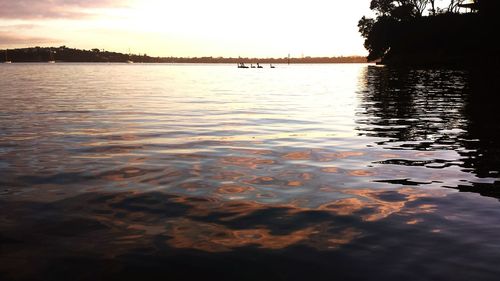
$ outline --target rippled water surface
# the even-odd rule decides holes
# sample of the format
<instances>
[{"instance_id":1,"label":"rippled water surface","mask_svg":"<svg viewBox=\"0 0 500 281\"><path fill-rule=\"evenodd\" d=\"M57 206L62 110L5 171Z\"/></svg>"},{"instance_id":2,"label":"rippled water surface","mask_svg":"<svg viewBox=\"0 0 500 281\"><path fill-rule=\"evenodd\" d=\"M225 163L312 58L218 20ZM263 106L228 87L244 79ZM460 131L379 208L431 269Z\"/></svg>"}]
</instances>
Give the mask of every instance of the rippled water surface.
<instances>
[{"instance_id":1,"label":"rippled water surface","mask_svg":"<svg viewBox=\"0 0 500 281\"><path fill-rule=\"evenodd\" d=\"M499 93L482 75L468 71L446 70L397 70L369 65L303 65L279 66L275 69L238 69L232 65L13 64L0 66L0 280L76 280L151 279L182 280L198 278L226 280L367 280L498 280L500 255L500 142L500 122L491 93Z\"/></svg>"}]
</instances>

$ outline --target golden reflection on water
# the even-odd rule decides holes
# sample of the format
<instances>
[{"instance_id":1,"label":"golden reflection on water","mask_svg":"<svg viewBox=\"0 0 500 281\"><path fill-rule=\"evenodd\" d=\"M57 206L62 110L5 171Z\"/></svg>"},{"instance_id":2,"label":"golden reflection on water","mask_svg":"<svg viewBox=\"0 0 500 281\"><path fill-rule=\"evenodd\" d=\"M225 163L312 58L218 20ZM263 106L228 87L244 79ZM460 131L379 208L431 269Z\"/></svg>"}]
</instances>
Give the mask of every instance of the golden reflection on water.
<instances>
[{"instance_id":1,"label":"golden reflection on water","mask_svg":"<svg viewBox=\"0 0 500 281\"><path fill-rule=\"evenodd\" d=\"M352 150L336 151L325 149L313 149L286 151L261 149L229 148L230 155L199 150L190 145L164 146L164 148L182 152L174 155L165 154L167 162L173 159L182 165L147 165L149 158L137 156L128 158L128 163L96 175L96 180L121 184L116 186L125 188L132 183L157 186L162 186L176 196L173 201L187 207L187 213L180 216L162 218L162 211L147 212L148 201L138 209L133 208L120 211L112 207L125 199L118 197L102 206L101 215L92 215L93 218L117 230L117 236L112 239L112 243L122 246L146 243L157 236L163 237L163 243L171 247L181 249L194 249L212 253L230 251L244 247L257 247L263 249L277 250L299 245L305 245L321 250L335 250L366 235L359 225L337 225L334 218L352 217L368 223L384 220L391 216L401 216L408 227L424 222L418 215L436 212L437 205L416 203L420 199L446 196L445 192L439 190L404 187L384 188L377 186L362 188L379 176L390 175L388 170L383 170L363 164L388 159L419 159L436 156L432 153L397 152L393 153L357 151ZM108 153L112 155L136 152L148 147L130 144L91 148L91 153ZM426 175L431 179L448 177L453 171L434 170ZM293 221L311 213L326 217L317 221ZM237 143L225 142L210 142L214 146L237 146ZM261 214L256 223L248 224L239 222L252 219L257 214ZM291 227L273 225L281 221L290 221ZM141 196L142 191L134 187L133 196ZM354 188L345 183L355 183L361 186ZM134 140L133 136L127 136L126 140ZM98 187L88 191L102 191ZM125 217L115 217L122 212ZM272 210L280 210L277 215Z\"/></svg>"},{"instance_id":2,"label":"golden reflection on water","mask_svg":"<svg viewBox=\"0 0 500 281\"><path fill-rule=\"evenodd\" d=\"M431 197L438 197L445 196L446 193L438 191L424 192L418 189L406 188L401 188L394 191L380 191L369 189L345 190L345 194L355 195L356 197L342 199L320 206L318 209L332 211L339 215L351 215L361 210L368 208L372 210L369 214L361 215L362 219L368 221L374 221L386 218L392 214L399 213L403 211L407 214L413 214L433 212L435 206L426 204L422 204L415 208L404 208L410 203L415 201L420 198ZM379 198L382 193L389 192L402 196L398 200L388 201Z\"/></svg>"},{"instance_id":3,"label":"golden reflection on water","mask_svg":"<svg viewBox=\"0 0 500 281\"><path fill-rule=\"evenodd\" d=\"M349 175L359 177L366 177L375 175L375 173L370 171L364 170L353 170L348 172Z\"/></svg>"},{"instance_id":4,"label":"golden reflection on water","mask_svg":"<svg viewBox=\"0 0 500 281\"><path fill-rule=\"evenodd\" d=\"M260 165L271 165L275 163L275 161L270 159L264 159L245 157L223 157L220 161L221 166L222 165L227 165L240 166L251 169L255 169Z\"/></svg>"},{"instance_id":5,"label":"golden reflection on water","mask_svg":"<svg viewBox=\"0 0 500 281\"><path fill-rule=\"evenodd\" d=\"M421 218L416 218L416 214L429 214L436 211L436 205L416 202L420 199L442 197L447 194L440 191L426 191L414 188L400 188L387 190L365 189L351 189L342 191L348 198L337 199L314 208L306 207L298 200L283 204L268 204L242 199L228 201L214 198L194 198L181 196L170 199L172 203L180 204L187 207L188 212L184 215L161 219L162 212L150 213L132 209L122 218L112 217L119 211L116 206L132 197L130 195L116 196L100 208L110 210L92 217L116 228L125 230L124 234L118 235L114 242L122 245L138 243L159 235L166 237L165 244L175 248L187 248L210 252L225 252L244 247L256 247L264 249L282 249L296 245L306 245L322 250L333 250L364 236L363 230L357 224L347 225L339 225L329 218L350 217L358 217L367 222L374 222L396 215L406 218L406 224L413 225L423 222ZM265 221L293 220L305 214L315 214L326 217L320 220L293 225L292 229L276 229L273 223L269 224ZM240 194L254 190L246 186L222 185L217 190L223 194ZM147 209L149 204L161 199L161 195L149 196L139 205ZM257 214L262 214L261 222L240 225L240 221L249 220ZM139 192L133 196L142 196Z\"/></svg>"},{"instance_id":6,"label":"golden reflection on water","mask_svg":"<svg viewBox=\"0 0 500 281\"><path fill-rule=\"evenodd\" d=\"M171 246L177 248L188 248L211 252L221 252L250 245L268 249L281 249L298 243L305 240L312 235L315 231L313 227L298 230L286 235L274 235L270 233L270 230L262 228L258 229L236 230L232 230L220 225L197 223L189 220L185 221L182 220L175 223L175 226L168 235L174 237L167 242Z\"/></svg>"},{"instance_id":7,"label":"golden reflection on water","mask_svg":"<svg viewBox=\"0 0 500 281\"><path fill-rule=\"evenodd\" d=\"M322 168L321 171L327 173L337 173L339 171L338 168L334 167L325 167L327 168Z\"/></svg>"},{"instance_id":8,"label":"golden reflection on water","mask_svg":"<svg viewBox=\"0 0 500 281\"><path fill-rule=\"evenodd\" d=\"M363 235L362 231L353 227L346 227L333 233L330 231L332 226L327 222L320 223L282 235L274 234L272 230L264 227L240 230L231 229L226 226L212 223L202 223L184 218L175 222L173 228L169 230L168 235L172 237L167 243L173 247L184 248L190 248L212 252L226 251L236 248L253 245L263 248L272 249L280 249L299 244L303 244L322 249L332 249L349 243ZM416 201L420 198L446 196L444 192L435 191L425 192L421 190L409 188L402 188L394 190L376 190L368 189L344 190L345 194L355 197L336 200L322 205L316 208L310 208L300 207L294 203L272 206L276 208L286 208L289 216L298 215L304 212L324 211L334 216L347 216L354 215L363 210L370 210L366 214L361 215L362 219L369 222L385 219L389 216L396 214L409 217L407 224L417 224L422 220L411 218L417 214L431 213L436 210L436 206L429 204L418 204L408 208L408 204ZM212 210L221 213L233 214L223 220L230 221L247 216L260 210L264 210L270 206L248 201L239 202L218 202L216 208L200 205L198 201L193 207L193 215L202 217L209 216ZM393 196L397 196L397 200L387 201L380 197L388 192Z\"/></svg>"},{"instance_id":9,"label":"golden reflection on water","mask_svg":"<svg viewBox=\"0 0 500 281\"><path fill-rule=\"evenodd\" d=\"M310 160L312 152L310 151L301 151L299 152L295 152L287 153L281 157L285 158L283 159L294 160Z\"/></svg>"},{"instance_id":10,"label":"golden reflection on water","mask_svg":"<svg viewBox=\"0 0 500 281\"><path fill-rule=\"evenodd\" d=\"M224 225L209 223L203 223L193 220L183 218L173 223L174 227L168 230L168 236L173 237L166 242L171 246L181 248L191 248L211 252L227 251L237 248L251 245L269 249L280 249L299 244L304 244L323 249L332 249L346 244L363 235L362 231L353 227L348 227L334 233L330 231L331 227L328 222L320 223L282 235L274 234L272 230L264 227L234 230ZM355 197L336 200L315 208L300 207L294 203L272 206L276 208L286 208L288 216L298 215L304 212L324 211L329 213L333 216L345 216L354 215L361 210L369 210L368 214L360 215L364 221L374 221L381 220L398 213L409 217L408 224L415 224L421 221L409 216L421 213L430 213L435 211L436 205L424 204L408 207L408 204L421 198L430 197L445 196L445 193L436 191L430 192L409 188L403 188L395 190L373 190L369 189L355 190L344 190L344 193ZM211 202L191 204L193 209L191 214L200 217L208 217L212 211L229 215L222 220L231 221L248 216L255 212L269 208L267 205L249 201L239 202ZM397 200L388 201L380 198L384 193L389 193L393 196L398 196ZM215 203L217 206L208 206Z\"/></svg>"},{"instance_id":11,"label":"golden reflection on water","mask_svg":"<svg viewBox=\"0 0 500 281\"><path fill-rule=\"evenodd\" d=\"M229 184L223 184L218 188L216 192L220 194L236 194L243 193L256 190L254 188L249 186L245 186Z\"/></svg>"}]
</instances>

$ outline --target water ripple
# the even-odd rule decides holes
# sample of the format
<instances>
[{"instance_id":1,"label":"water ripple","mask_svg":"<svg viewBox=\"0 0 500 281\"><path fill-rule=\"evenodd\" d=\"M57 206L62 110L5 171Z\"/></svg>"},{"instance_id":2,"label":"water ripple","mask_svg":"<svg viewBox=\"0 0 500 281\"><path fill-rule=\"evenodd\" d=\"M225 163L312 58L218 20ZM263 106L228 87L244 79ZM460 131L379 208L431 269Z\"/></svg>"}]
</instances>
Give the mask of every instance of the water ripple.
<instances>
[{"instance_id":1,"label":"water ripple","mask_svg":"<svg viewBox=\"0 0 500 281\"><path fill-rule=\"evenodd\" d=\"M273 280L342 279L451 279L451 273L468 271L453 275L454 280L496 280L500 246L498 237L500 156L498 115L487 94L495 88L468 71L394 69L364 65L287 66L255 72L242 72L231 66L118 65L68 64L57 65L27 64L0 67L0 215L0 276L16 279L44 276L60 279L67 267L74 275L89 271L81 268L96 267L105 276L128 276L129 271L179 277L180 272L199 272L229 274L227 263L240 264L241 274L271 276ZM26 264L34 265L25 272Z\"/></svg>"}]
</instances>

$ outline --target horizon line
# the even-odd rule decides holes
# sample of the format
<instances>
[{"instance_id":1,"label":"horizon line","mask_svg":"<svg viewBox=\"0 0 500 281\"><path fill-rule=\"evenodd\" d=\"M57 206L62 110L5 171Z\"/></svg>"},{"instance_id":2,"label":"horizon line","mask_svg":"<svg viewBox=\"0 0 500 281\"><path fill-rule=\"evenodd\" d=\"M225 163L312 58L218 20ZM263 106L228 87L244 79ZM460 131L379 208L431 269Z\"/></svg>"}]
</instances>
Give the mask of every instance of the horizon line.
<instances>
[{"instance_id":1,"label":"horizon line","mask_svg":"<svg viewBox=\"0 0 500 281\"><path fill-rule=\"evenodd\" d=\"M101 48L89 48L89 49L73 47L69 47L65 45L57 46L38 46L34 46L24 47L16 47L4 48L0 49L0 51L4 51L26 49L59 49L63 48L84 51L88 51L99 50L99 52L105 52L114 53L137 56L141 56L145 55L152 58L187 58L185 59L194 58L212 58L216 59L220 58L227 59L276 59L291 58L295 59L318 58L366 58L367 55L354 54L346 55L331 55L333 56L317 55L314 56L310 55L303 55L298 56L288 53L284 56L277 57L271 56L264 57L264 56L255 57L249 56L239 56L203 55L178 56L170 55L156 56L158 55L148 55L146 52L128 53L122 51L108 50Z\"/></svg>"}]
</instances>

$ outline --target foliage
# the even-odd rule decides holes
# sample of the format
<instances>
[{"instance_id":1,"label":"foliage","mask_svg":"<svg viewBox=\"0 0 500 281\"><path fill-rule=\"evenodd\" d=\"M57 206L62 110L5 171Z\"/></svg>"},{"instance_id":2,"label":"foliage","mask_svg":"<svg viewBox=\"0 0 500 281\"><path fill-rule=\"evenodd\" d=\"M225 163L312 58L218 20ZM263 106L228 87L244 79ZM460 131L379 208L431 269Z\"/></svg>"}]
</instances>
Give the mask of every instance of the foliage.
<instances>
[{"instance_id":1,"label":"foliage","mask_svg":"<svg viewBox=\"0 0 500 281\"><path fill-rule=\"evenodd\" d=\"M465 0L451 0L448 6L447 11L447 12L451 12L455 13L459 12L460 8L460 5L465 4L463 3L468 2Z\"/></svg>"},{"instance_id":2,"label":"foliage","mask_svg":"<svg viewBox=\"0 0 500 281\"><path fill-rule=\"evenodd\" d=\"M110 62L123 63L131 60L137 63L231 63L229 64L238 63L271 63L275 64L294 63L365 63L367 58L359 56L331 57L314 57L292 58L285 57L281 58L250 58L204 57L152 57L145 54L137 55L112 52L96 48L89 50L84 50L69 48L65 46L59 47L40 47L4 50L0 50L0 63L8 59L13 62L46 62L50 60L54 60L58 62Z\"/></svg>"},{"instance_id":3,"label":"foliage","mask_svg":"<svg viewBox=\"0 0 500 281\"><path fill-rule=\"evenodd\" d=\"M369 8L375 12L376 18L374 19L363 16L358 23L358 28L360 33L365 40L364 45L369 52L368 59L373 60L380 59L386 56L390 50L397 46L405 45L397 36L404 34L404 30L400 28L410 22L417 22L428 10L430 15L425 17L433 17L444 12L437 9L435 0L371 0ZM448 0L448 4L445 13L460 13L461 6L466 0Z\"/></svg>"}]
</instances>

